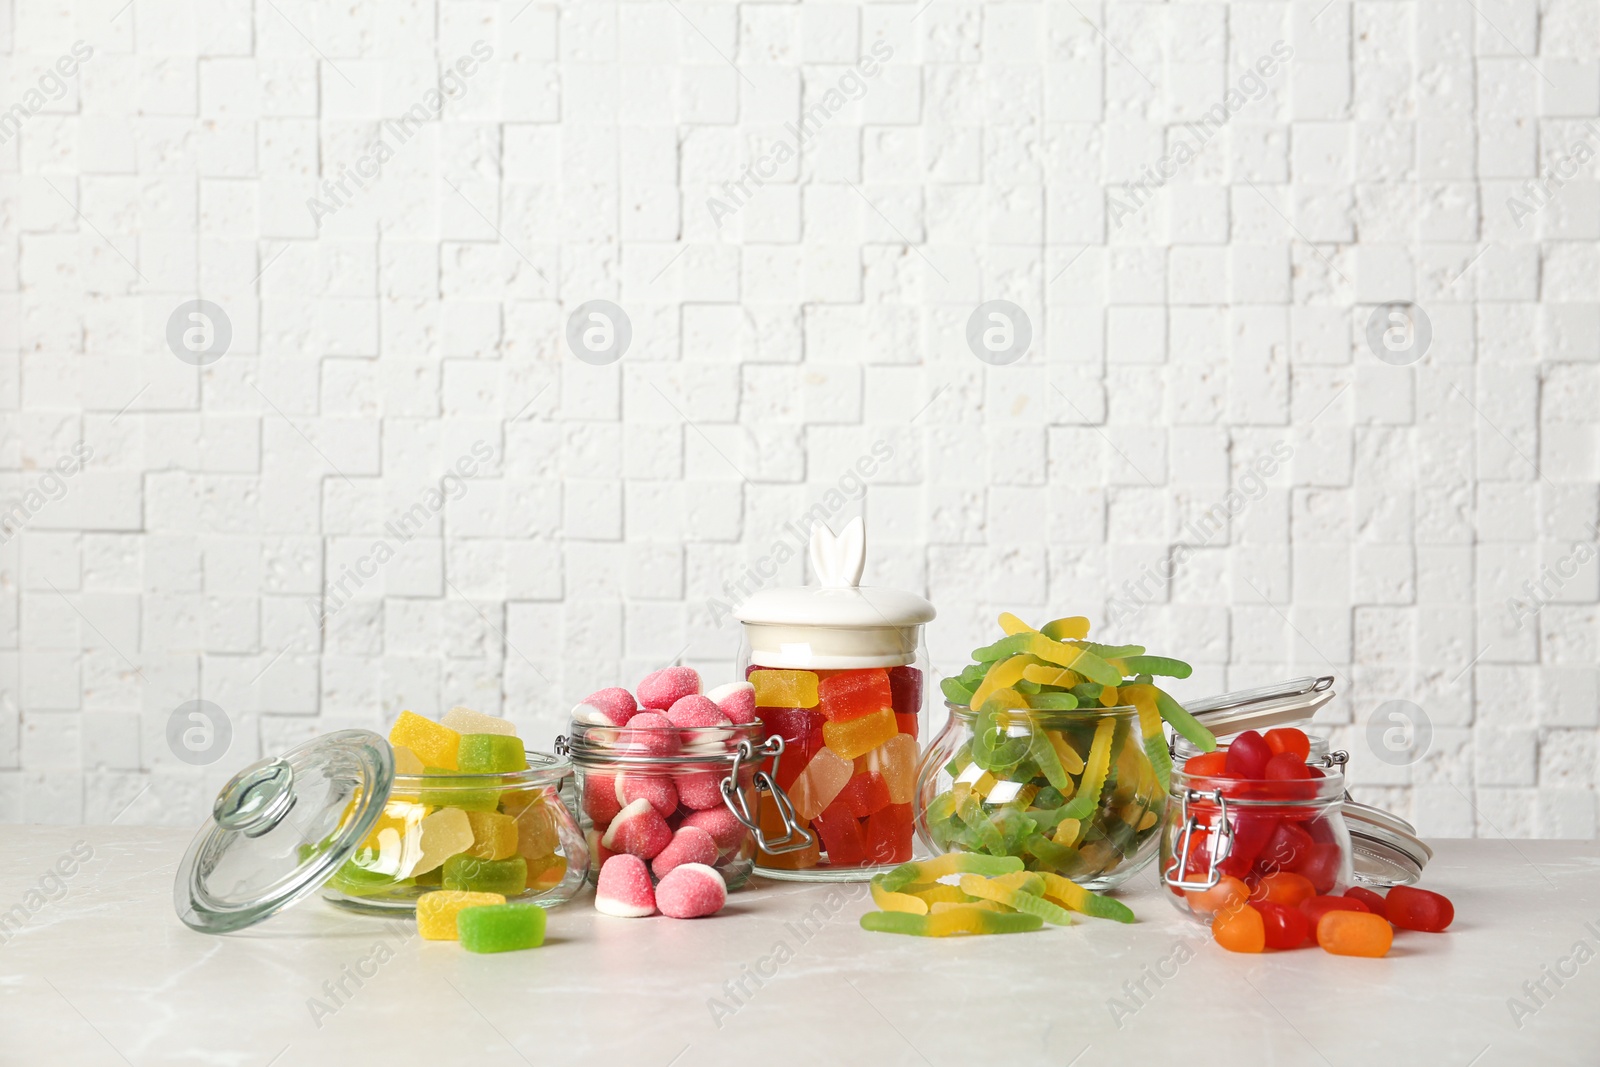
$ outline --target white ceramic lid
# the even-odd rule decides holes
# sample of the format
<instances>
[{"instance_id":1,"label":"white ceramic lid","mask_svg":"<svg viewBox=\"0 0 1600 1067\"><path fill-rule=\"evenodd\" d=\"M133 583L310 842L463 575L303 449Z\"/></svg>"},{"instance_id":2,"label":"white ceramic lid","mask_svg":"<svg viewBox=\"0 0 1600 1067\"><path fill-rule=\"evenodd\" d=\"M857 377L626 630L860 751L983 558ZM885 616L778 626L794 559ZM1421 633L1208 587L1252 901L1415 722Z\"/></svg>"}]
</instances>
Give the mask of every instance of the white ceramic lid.
<instances>
[{"instance_id":1,"label":"white ceramic lid","mask_svg":"<svg viewBox=\"0 0 1600 1067\"><path fill-rule=\"evenodd\" d=\"M855 518L837 536L820 521L812 527L809 558L822 585L814 587L792 587L758 591L736 608L735 615L744 625L751 648L751 662L759 666L780 668L845 669L909 664L915 659L922 625L935 618L935 607L925 599L907 591L858 585L866 557L863 520Z\"/></svg>"}]
</instances>

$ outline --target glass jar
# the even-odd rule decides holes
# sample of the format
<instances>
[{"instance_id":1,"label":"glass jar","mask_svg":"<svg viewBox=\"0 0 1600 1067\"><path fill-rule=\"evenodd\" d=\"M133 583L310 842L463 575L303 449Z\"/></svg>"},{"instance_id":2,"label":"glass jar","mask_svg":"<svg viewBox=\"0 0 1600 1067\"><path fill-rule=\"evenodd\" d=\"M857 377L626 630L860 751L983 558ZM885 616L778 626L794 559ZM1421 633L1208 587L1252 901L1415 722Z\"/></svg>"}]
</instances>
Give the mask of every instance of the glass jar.
<instances>
[{"instance_id":1,"label":"glass jar","mask_svg":"<svg viewBox=\"0 0 1600 1067\"><path fill-rule=\"evenodd\" d=\"M1061 874L1097 891L1117 887L1149 862L1155 852L1165 793L1142 742L1137 708L1127 706L1059 711L1027 710L973 712L969 707L948 704L950 719L923 759L917 777L917 829L923 843L934 852L967 851L1017 856L1028 870Z\"/></svg>"},{"instance_id":2,"label":"glass jar","mask_svg":"<svg viewBox=\"0 0 1600 1067\"><path fill-rule=\"evenodd\" d=\"M396 775L381 817L352 854L321 889L322 898L350 910L381 913L414 910L416 898L436 889L482 889L502 893L509 903L561 904L572 897L583 884L589 849L561 795L563 782L573 774L570 762L557 756L528 751L528 770L513 773ZM469 846L446 856L452 835Z\"/></svg>"},{"instance_id":3,"label":"glass jar","mask_svg":"<svg viewBox=\"0 0 1600 1067\"><path fill-rule=\"evenodd\" d=\"M755 689L757 715L769 744L779 742L787 756L771 771L777 787L787 793L797 820L812 838L808 848L757 856L756 871L770 878L815 881L859 881L913 859L915 777L924 725L926 659L922 645L922 627L936 615L931 604L913 593L858 585L864 564L864 528L857 518L837 537L820 522L812 528L810 560L822 586L763 590L749 597L735 612L744 627L738 667ZM780 830L783 817L775 795L762 796L761 824Z\"/></svg>"},{"instance_id":4,"label":"glass jar","mask_svg":"<svg viewBox=\"0 0 1600 1067\"><path fill-rule=\"evenodd\" d=\"M560 794L572 771L565 759L528 751L528 770L504 774L395 775L394 751L384 737L366 730L344 730L316 737L277 757L259 760L230 779L215 799L211 821L199 831L179 865L174 884L174 900L179 919L198 932L221 933L251 927L320 889L326 899L352 910L382 914L411 912L417 897L433 888L494 887L509 899L551 905L565 902L581 885L588 858L583 838Z\"/></svg>"},{"instance_id":5,"label":"glass jar","mask_svg":"<svg viewBox=\"0 0 1600 1067\"><path fill-rule=\"evenodd\" d=\"M1215 913L1240 898L1240 885L1253 894L1262 877L1285 871L1307 877L1318 895L1336 895L1352 884L1352 841L1341 806L1346 794L1344 774L1331 762L1321 778L1290 780L1247 780L1190 776L1175 767L1161 838L1161 872L1174 904L1189 916L1208 923Z\"/></svg>"},{"instance_id":6,"label":"glass jar","mask_svg":"<svg viewBox=\"0 0 1600 1067\"><path fill-rule=\"evenodd\" d=\"M630 801L644 798L672 830L692 824L708 831L719 847L715 865L730 890L744 885L754 866L758 849L803 848L808 841L791 819L786 825L780 811L787 803L760 765L769 758L782 767L782 742L764 745L761 724L693 728L613 726L572 721L569 736L556 739L557 752L570 752L577 774L579 825L588 845L590 878L597 881L601 864L613 853L604 841L614 819ZM776 818L763 826L758 820L762 804L771 805Z\"/></svg>"}]
</instances>

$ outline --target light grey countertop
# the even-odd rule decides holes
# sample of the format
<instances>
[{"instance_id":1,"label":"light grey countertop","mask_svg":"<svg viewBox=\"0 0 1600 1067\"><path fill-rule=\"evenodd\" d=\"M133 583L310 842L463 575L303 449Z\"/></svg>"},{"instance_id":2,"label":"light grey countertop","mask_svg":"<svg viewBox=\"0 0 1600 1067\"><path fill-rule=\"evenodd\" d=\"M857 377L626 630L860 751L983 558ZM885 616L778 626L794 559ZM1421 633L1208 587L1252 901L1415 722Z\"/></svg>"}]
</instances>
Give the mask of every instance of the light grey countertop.
<instances>
[{"instance_id":1,"label":"light grey countertop","mask_svg":"<svg viewBox=\"0 0 1600 1067\"><path fill-rule=\"evenodd\" d=\"M1451 895L1459 917L1446 935L1401 933L1386 960L1336 958L1316 949L1258 956L1228 955L1161 898L1147 869L1123 895L1142 920L1133 927L1095 919L1027 935L931 940L864 933L856 920L870 906L865 886L751 884L716 918L692 921L615 919L595 913L588 891L551 913L548 944L537 950L486 957L415 937L414 926L351 914L312 898L245 934L216 937L191 932L174 917L171 879L189 833L165 829L1 826L0 1063L93 1065L538 1064L597 1062L650 1066L729 1063L960 1064L1433 1064L1600 1063L1600 843L1544 841L1440 841L1423 885ZM58 886L46 873L74 849L93 854ZM357 985L345 968L369 972ZM349 995L328 993L342 978Z\"/></svg>"}]
</instances>

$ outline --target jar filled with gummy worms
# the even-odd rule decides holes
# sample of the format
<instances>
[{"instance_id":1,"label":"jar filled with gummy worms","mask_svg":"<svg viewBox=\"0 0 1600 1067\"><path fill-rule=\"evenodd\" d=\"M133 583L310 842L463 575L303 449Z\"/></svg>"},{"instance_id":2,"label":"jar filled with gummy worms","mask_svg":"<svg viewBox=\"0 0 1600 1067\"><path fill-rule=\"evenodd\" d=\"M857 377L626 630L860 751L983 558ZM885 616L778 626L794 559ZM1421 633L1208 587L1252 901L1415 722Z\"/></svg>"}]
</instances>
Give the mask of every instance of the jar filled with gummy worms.
<instances>
[{"instance_id":1,"label":"jar filled with gummy worms","mask_svg":"<svg viewBox=\"0 0 1600 1067\"><path fill-rule=\"evenodd\" d=\"M742 886L752 871L759 848L802 848L803 834L792 821L765 828L758 824L759 796L768 801L774 784L762 764L772 757L782 766L782 742L765 742L759 724L706 727L614 726L573 720L569 736L556 739L556 751L570 753L578 781L580 825L589 846L590 881L596 883L603 861L619 851L654 857L681 826L699 827L712 837L717 854L712 864L730 890ZM648 840L652 833L662 838L658 843Z\"/></svg>"},{"instance_id":2,"label":"jar filled with gummy worms","mask_svg":"<svg viewBox=\"0 0 1600 1067\"><path fill-rule=\"evenodd\" d=\"M786 793L799 824L812 836L811 846L788 852L757 855L756 872L770 878L812 881L860 881L912 859L914 849L913 808L916 769L925 728L923 626L936 615L930 602L910 592L859 585L865 557L865 533L860 519L854 519L837 537L820 522L811 529L810 559L821 586L759 590L735 612L744 627L739 668L755 689L756 711L769 744L781 738L784 752L774 772L775 784ZM781 833L784 815L772 794L760 796L762 829Z\"/></svg>"}]
</instances>

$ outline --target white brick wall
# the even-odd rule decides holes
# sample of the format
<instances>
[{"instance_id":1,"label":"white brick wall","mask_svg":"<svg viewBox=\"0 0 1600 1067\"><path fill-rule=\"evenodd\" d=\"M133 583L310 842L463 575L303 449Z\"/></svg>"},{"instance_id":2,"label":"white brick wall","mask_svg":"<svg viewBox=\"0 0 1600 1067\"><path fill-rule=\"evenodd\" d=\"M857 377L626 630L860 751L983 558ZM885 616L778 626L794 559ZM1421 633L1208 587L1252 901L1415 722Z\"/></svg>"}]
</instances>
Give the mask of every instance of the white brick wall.
<instances>
[{"instance_id":1,"label":"white brick wall","mask_svg":"<svg viewBox=\"0 0 1600 1067\"><path fill-rule=\"evenodd\" d=\"M244 763L336 725L381 728L401 706L433 713L458 702L509 715L547 746L572 700L676 658L726 676L739 636L717 606L810 508L869 517L872 581L926 590L941 610L928 639L935 666L954 670L1004 607L1029 617L1142 609L1108 633L1196 661L1189 696L1311 672L1340 677L1326 729L1350 754L1359 796L1392 805L1432 834L1596 836L1600 334L1600 8L1589 0L1236 3L657 3L0 0L0 493L17 529L0 547L0 820L195 823L219 782ZM978 360L964 338L974 308L992 299L1020 306L1033 333L1026 356L1006 366ZM621 306L633 335L621 362L580 361L567 344L568 317L592 299ZM175 709L198 698L226 712L232 744L204 767L178 760L165 734ZM1385 762L1370 746L1368 721L1388 701L1410 701L1432 730L1421 760ZM167 340L175 309L199 297L222 309L232 337L214 362ZM1420 307L1433 336L1421 358L1368 345L1368 318L1391 300ZM1533 198L1524 184L1554 166L1564 184ZM879 448L863 501L851 471ZM358 581L379 543L394 558ZM1288 452L1264 479L1250 465Z\"/></svg>"}]
</instances>

